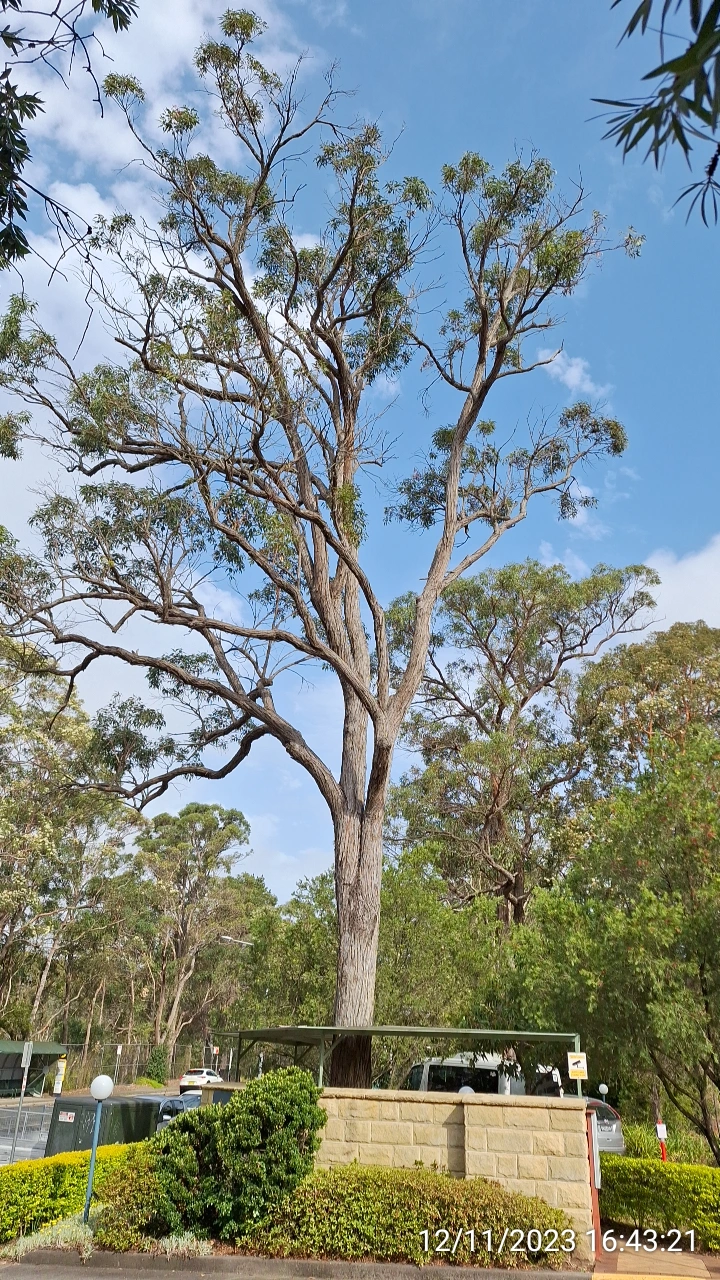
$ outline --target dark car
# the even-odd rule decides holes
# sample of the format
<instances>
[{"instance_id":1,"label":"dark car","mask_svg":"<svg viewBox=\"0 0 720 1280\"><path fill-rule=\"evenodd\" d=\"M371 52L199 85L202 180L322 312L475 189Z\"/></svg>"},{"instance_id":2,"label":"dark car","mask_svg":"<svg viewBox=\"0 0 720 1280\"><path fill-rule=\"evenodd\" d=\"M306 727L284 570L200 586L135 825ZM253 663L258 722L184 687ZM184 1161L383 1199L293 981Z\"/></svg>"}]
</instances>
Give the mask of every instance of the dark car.
<instances>
[{"instance_id":1,"label":"dark car","mask_svg":"<svg viewBox=\"0 0 720 1280\"><path fill-rule=\"evenodd\" d=\"M202 1093L198 1090L194 1092L186 1092L179 1096L164 1097L149 1099L142 1099L142 1101L153 1101L157 1107L157 1131L164 1129L171 1120L183 1113L200 1105Z\"/></svg>"}]
</instances>

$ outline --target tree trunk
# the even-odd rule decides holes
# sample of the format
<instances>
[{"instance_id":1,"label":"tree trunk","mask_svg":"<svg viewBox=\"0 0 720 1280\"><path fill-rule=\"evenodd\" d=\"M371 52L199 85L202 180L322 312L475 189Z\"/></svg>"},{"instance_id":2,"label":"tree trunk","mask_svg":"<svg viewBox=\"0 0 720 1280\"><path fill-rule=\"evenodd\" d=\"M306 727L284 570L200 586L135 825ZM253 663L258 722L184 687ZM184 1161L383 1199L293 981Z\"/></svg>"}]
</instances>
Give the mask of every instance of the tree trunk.
<instances>
[{"instance_id":1,"label":"tree trunk","mask_svg":"<svg viewBox=\"0 0 720 1280\"><path fill-rule=\"evenodd\" d=\"M53 940L49 951L39 980L30 1014L29 1025L31 1035L35 1028L41 1002L49 976L53 961L59 948L60 942L60 936L56 936Z\"/></svg>"},{"instance_id":2,"label":"tree trunk","mask_svg":"<svg viewBox=\"0 0 720 1280\"><path fill-rule=\"evenodd\" d=\"M337 1027L371 1027L373 1020L379 926L383 844L383 820L391 757L390 749L380 753L376 750L368 792L368 802L363 811L343 814L335 823L335 874L338 927L337 977L334 1022ZM330 1082L337 1087L369 1088L372 1082L370 1037L348 1036L339 1043L330 1060Z\"/></svg>"}]
</instances>

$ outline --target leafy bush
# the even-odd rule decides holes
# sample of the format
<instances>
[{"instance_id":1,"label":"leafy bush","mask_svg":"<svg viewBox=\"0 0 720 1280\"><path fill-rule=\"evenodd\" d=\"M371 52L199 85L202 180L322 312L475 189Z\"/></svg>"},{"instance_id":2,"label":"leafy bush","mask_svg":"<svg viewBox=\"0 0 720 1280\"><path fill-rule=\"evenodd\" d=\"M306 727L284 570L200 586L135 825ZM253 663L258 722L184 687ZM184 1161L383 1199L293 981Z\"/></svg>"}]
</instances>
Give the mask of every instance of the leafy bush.
<instances>
[{"instance_id":1,"label":"leafy bush","mask_svg":"<svg viewBox=\"0 0 720 1280\"><path fill-rule=\"evenodd\" d=\"M533 1262L559 1269L568 1263L568 1254L562 1252L489 1254L482 1233L489 1230L498 1241L506 1228L564 1231L572 1226L564 1213L540 1200L505 1191L498 1184L479 1178L460 1180L446 1174L418 1168L412 1170L366 1167L354 1164L316 1171L298 1186L280 1207L269 1224L255 1228L243 1243L247 1252L293 1257L360 1259L417 1263L432 1261L511 1267ZM475 1228L474 1253L466 1233L455 1253L423 1253L423 1232L428 1230L430 1247L434 1248L433 1231L444 1228L452 1245L457 1234Z\"/></svg>"},{"instance_id":2,"label":"leafy bush","mask_svg":"<svg viewBox=\"0 0 720 1280\"><path fill-rule=\"evenodd\" d=\"M163 1088L163 1082L146 1076L136 1077L135 1083L137 1086L153 1088L154 1089L159 1089Z\"/></svg>"},{"instance_id":3,"label":"leafy bush","mask_svg":"<svg viewBox=\"0 0 720 1280\"><path fill-rule=\"evenodd\" d=\"M202 1107L177 1117L169 1127L136 1149L126 1167L107 1183L96 1239L106 1247L123 1250L139 1246L144 1238L192 1232L195 1236L231 1240L241 1237L267 1216L312 1169L313 1156L319 1145L318 1133L327 1115L317 1104L319 1091L308 1072L295 1067L266 1074L232 1095L228 1104Z\"/></svg>"},{"instance_id":4,"label":"leafy bush","mask_svg":"<svg viewBox=\"0 0 720 1280\"><path fill-rule=\"evenodd\" d=\"M715 1167L716 1163L708 1143L701 1135L683 1130L669 1130L666 1146L668 1159L673 1162L692 1164L707 1164ZM623 1131L626 1147L626 1154L631 1157L646 1159L661 1159L659 1142L653 1125L647 1124L623 1122Z\"/></svg>"},{"instance_id":5,"label":"leafy bush","mask_svg":"<svg viewBox=\"0 0 720 1280\"><path fill-rule=\"evenodd\" d=\"M145 1077L152 1081L158 1081L163 1085L167 1083L168 1073L168 1054L167 1047L162 1045L152 1047L148 1056L145 1069Z\"/></svg>"},{"instance_id":6,"label":"leafy bush","mask_svg":"<svg viewBox=\"0 0 720 1280\"><path fill-rule=\"evenodd\" d=\"M628 1222L639 1228L694 1230L696 1234L696 1246L713 1251L720 1251L720 1168L601 1154L602 1185L600 1195L600 1209L603 1217L616 1222Z\"/></svg>"},{"instance_id":7,"label":"leafy bush","mask_svg":"<svg viewBox=\"0 0 720 1280\"><path fill-rule=\"evenodd\" d=\"M44 1159L24 1161L0 1168L0 1242L4 1242L80 1211L84 1207L89 1163L89 1152L74 1152L60 1154ZM115 1145L98 1148L94 1183L95 1193L101 1193L105 1180L126 1163L130 1147Z\"/></svg>"}]
</instances>

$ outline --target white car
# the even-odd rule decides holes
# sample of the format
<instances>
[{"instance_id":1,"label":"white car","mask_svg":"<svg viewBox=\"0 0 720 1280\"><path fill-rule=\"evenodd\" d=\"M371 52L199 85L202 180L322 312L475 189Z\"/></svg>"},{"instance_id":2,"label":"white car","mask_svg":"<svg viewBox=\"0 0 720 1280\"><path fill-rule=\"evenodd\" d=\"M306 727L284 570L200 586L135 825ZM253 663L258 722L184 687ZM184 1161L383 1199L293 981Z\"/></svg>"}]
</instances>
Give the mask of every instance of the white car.
<instances>
[{"instance_id":1,"label":"white car","mask_svg":"<svg viewBox=\"0 0 720 1280\"><path fill-rule=\"evenodd\" d=\"M218 1072L210 1068L197 1068L188 1070L179 1080L179 1092L183 1093L189 1090L200 1090L203 1086L223 1083L223 1078Z\"/></svg>"}]
</instances>

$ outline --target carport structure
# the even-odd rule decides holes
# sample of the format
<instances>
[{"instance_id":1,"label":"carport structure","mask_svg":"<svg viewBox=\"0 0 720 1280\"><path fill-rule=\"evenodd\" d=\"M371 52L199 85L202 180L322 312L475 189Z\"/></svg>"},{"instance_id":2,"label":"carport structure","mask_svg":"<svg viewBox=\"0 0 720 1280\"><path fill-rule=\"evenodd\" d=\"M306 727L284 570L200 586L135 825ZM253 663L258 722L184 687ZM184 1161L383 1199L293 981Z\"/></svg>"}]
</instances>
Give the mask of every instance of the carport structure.
<instances>
[{"instance_id":1,"label":"carport structure","mask_svg":"<svg viewBox=\"0 0 720 1280\"><path fill-rule=\"evenodd\" d=\"M521 1030L497 1030L485 1028L455 1028L391 1026L347 1027L298 1025L258 1028L240 1028L237 1032L237 1055L235 1065L235 1080L239 1081L241 1060L257 1045L268 1044L281 1045L293 1049L295 1062L301 1064L314 1048L318 1050L318 1086L323 1085L325 1063L339 1043L348 1036L418 1039L427 1041L447 1039L468 1043L484 1041L500 1045L531 1043L566 1045L568 1051L580 1053L580 1035L574 1032L544 1032ZM577 1079L577 1095L582 1097L582 1082Z\"/></svg>"}]
</instances>

